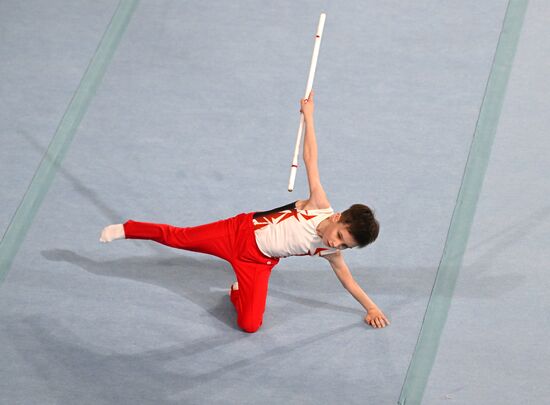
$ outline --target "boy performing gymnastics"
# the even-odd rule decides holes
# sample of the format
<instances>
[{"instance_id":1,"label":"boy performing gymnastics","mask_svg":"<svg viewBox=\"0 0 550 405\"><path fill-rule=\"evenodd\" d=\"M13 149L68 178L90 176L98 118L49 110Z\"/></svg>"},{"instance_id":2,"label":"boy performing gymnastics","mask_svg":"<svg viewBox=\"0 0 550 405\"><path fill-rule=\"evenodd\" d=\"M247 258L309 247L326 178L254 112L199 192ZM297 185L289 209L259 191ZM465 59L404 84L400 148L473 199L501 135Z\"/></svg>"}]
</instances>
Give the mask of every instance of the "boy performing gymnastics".
<instances>
[{"instance_id":1,"label":"boy performing gymnastics","mask_svg":"<svg viewBox=\"0 0 550 405\"><path fill-rule=\"evenodd\" d=\"M204 225L182 228L169 225L140 222L129 220L125 223L107 226L101 233L100 242L109 242L116 239L149 239L168 246L213 255L228 261L234 270L237 280L230 288L230 299L236 309L238 325L246 332L253 333L260 328L264 313L271 271L281 258L292 256L318 256L327 260L344 287L366 310L365 322L376 328L382 328L390 324L383 313L354 280L344 260L341 250L367 246L378 237L379 225L370 208L357 203L342 213L334 213L320 181L317 160L317 149L313 116L314 110L313 91L308 98L300 101L306 127L304 141L303 158L306 168L310 191L309 199L297 201L282 207L263 212L242 213L234 217Z\"/></svg>"}]
</instances>

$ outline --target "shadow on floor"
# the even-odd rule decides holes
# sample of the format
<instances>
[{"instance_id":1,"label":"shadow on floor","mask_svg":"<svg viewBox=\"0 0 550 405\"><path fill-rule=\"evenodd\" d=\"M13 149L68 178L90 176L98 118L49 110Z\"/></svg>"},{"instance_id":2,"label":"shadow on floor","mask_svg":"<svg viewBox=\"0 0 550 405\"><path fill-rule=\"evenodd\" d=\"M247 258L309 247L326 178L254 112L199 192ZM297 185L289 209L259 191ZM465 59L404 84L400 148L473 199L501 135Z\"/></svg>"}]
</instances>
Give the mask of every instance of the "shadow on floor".
<instances>
[{"instance_id":1,"label":"shadow on floor","mask_svg":"<svg viewBox=\"0 0 550 405\"><path fill-rule=\"evenodd\" d=\"M193 365L201 361L200 354L242 339L242 334L222 334L209 338L200 338L194 343L129 354L115 353L108 347L96 347L84 342L56 319L40 315L32 315L24 317L8 317L3 319L1 330L11 344L13 349L44 383L48 385L49 392L55 392L61 403L74 403L77 394L78 403L110 404L115 403L160 403L182 403L168 399L179 394L215 380L227 374L238 375L241 369L260 367L274 357L298 352L306 346L360 327L356 323L302 338L292 343L259 351L252 355L237 352L216 360L209 357L211 371L197 372ZM179 364L176 371L170 365Z\"/></svg>"}]
</instances>

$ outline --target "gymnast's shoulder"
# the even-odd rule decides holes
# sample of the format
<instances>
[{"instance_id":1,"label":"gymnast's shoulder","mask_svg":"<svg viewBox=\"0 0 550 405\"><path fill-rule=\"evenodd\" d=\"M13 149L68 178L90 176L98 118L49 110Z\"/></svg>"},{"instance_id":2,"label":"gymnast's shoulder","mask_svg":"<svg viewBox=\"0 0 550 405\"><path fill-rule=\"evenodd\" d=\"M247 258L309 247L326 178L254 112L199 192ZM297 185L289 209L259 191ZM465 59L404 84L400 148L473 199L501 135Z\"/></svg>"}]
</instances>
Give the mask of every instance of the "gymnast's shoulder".
<instances>
[{"instance_id":1,"label":"gymnast's shoulder","mask_svg":"<svg viewBox=\"0 0 550 405\"><path fill-rule=\"evenodd\" d=\"M296 201L296 208L300 210L309 210L324 209L331 208L330 203L326 197L323 199L317 199L311 198L308 200L300 200Z\"/></svg>"}]
</instances>

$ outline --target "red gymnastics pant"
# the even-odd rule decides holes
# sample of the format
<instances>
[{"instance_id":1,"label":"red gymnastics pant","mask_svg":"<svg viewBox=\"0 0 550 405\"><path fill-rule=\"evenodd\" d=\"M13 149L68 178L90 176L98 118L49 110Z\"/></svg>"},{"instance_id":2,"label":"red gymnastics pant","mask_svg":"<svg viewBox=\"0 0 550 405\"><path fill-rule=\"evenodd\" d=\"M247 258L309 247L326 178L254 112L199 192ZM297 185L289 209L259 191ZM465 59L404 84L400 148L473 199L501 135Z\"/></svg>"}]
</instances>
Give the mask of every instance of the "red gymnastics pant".
<instances>
[{"instance_id":1,"label":"red gymnastics pant","mask_svg":"<svg viewBox=\"0 0 550 405\"><path fill-rule=\"evenodd\" d=\"M171 225L140 222L130 220L123 224L126 239L148 239L171 247L213 255L228 261L232 266L236 275L239 286L238 290L231 290L231 300L237 312L237 323L244 331L252 333L258 330L261 326L267 298L268 283L272 268L278 263L279 259L266 256L260 251L256 243L252 221L254 213L243 213L234 217L203 225L192 227L176 227Z\"/></svg>"}]
</instances>

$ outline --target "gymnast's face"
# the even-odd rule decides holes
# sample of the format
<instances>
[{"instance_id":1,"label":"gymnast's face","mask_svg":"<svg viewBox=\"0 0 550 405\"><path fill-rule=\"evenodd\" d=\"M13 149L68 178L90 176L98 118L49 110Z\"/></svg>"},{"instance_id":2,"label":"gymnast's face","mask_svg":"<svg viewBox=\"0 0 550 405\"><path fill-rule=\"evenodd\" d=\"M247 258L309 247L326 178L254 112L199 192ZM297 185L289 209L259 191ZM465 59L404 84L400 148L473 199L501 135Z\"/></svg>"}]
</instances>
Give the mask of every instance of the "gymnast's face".
<instances>
[{"instance_id":1,"label":"gymnast's face","mask_svg":"<svg viewBox=\"0 0 550 405\"><path fill-rule=\"evenodd\" d=\"M324 244L332 248L336 248L342 250L355 247L357 244L353 237L348 230L347 225L339 222L341 214L337 213L328 218L325 227L322 231L321 235Z\"/></svg>"}]
</instances>

